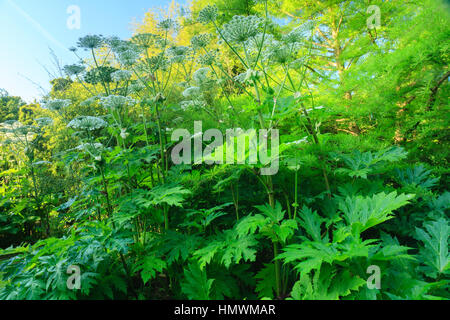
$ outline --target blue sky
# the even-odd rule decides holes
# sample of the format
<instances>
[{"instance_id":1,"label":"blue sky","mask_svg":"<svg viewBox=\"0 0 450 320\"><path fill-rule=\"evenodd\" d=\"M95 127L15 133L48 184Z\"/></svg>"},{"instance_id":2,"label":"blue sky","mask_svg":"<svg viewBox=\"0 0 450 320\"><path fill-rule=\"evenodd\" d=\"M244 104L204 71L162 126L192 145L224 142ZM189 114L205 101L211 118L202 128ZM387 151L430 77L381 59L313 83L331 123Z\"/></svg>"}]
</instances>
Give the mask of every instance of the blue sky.
<instances>
[{"instance_id":1,"label":"blue sky","mask_svg":"<svg viewBox=\"0 0 450 320\"><path fill-rule=\"evenodd\" d=\"M28 102L32 102L35 98L39 100L42 91L33 82L38 84L48 91L49 87L49 77L44 66L53 72L54 68L51 59L50 48L53 50L63 65L76 62L74 55L66 49L75 45L79 37L89 34L102 34L106 36L116 35L122 38L129 38L132 33L132 22L142 20L145 12L154 7L166 7L170 4L171 0L18 0L0 0L0 37L1 41L0 58L0 88L6 89L10 95L20 96ZM71 5L79 6L81 15L81 29L68 29L67 21L71 15L67 11ZM182 3L186 1L176 1Z\"/></svg>"}]
</instances>

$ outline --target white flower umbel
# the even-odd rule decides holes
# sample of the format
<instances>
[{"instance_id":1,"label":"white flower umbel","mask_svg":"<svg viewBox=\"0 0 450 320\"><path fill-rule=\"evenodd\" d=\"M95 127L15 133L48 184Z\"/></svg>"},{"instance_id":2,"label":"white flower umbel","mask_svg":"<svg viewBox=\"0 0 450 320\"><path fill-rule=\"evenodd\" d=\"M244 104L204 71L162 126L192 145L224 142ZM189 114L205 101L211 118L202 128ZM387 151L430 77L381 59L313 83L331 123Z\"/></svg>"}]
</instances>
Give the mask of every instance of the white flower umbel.
<instances>
[{"instance_id":1,"label":"white flower umbel","mask_svg":"<svg viewBox=\"0 0 450 320\"><path fill-rule=\"evenodd\" d=\"M290 62L296 58L297 52L300 47L300 44L296 42L292 43L287 43L275 40L273 40L265 49L263 53L263 59L266 61L270 61L282 64L286 64Z\"/></svg>"},{"instance_id":2,"label":"white flower umbel","mask_svg":"<svg viewBox=\"0 0 450 320\"><path fill-rule=\"evenodd\" d=\"M125 70L118 70L111 74L112 79L116 82L126 81L131 79L132 73L131 71Z\"/></svg>"},{"instance_id":3,"label":"white flower umbel","mask_svg":"<svg viewBox=\"0 0 450 320\"><path fill-rule=\"evenodd\" d=\"M258 34L260 25L262 20L256 16L233 16L230 22L224 25L223 28L222 33L225 39L236 42L242 43L248 40L249 38L254 37Z\"/></svg>"},{"instance_id":4,"label":"white flower umbel","mask_svg":"<svg viewBox=\"0 0 450 320\"><path fill-rule=\"evenodd\" d=\"M248 39L245 43L247 50L252 54L258 54L260 50L260 48L266 48L270 46L275 40L273 35L266 33L258 33L257 35Z\"/></svg>"},{"instance_id":5,"label":"white flower umbel","mask_svg":"<svg viewBox=\"0 0 450 320\"><path fill-rule=\"evenodd\" d=\"M176 21L173 20L169 18L161 21L157 24L157 28L160 29L164 31L170 31L178 27Z\"/></svg>"},{"instance_id":6,"label":"white flower umbel","mask_svg":"<svg viewBox=\"0 0 450 320\"><path fill-rule=\"evenodd\" d=\"M136 61L140 58L140 54L137 50L131 49L126 49L128 50L120 51L117 55L118 59L122 66L131 66L136 63Z\"/></svg>"},{"instance_id":7,"label":"white flower umbel","mask_svg":"<svg viewBox=\"0 0 450 320\"><path fill-rule=\"evenodd\" d=\"M195 49L197 50L200 49L207 47L211 40L212 36L211 34L203 33L204 34L199 34L192 37L191 40L191 46Z\"/></svg>"},{"instance_id":8,"label":"white flower umbel","mask_svg":"<svg viewBox=\"0 0 450 320\"><path fill-rule=\"evenodd\" d=\"M206 102L202 100L194 99L195 100L190 100L182 101L180 104L181 108L184 110L190 109L191 108L198 107L202 108L206 106Z\"/></svg>"},{"instance_id":9,"label":"white flower umbel","mask_svg":"<svg viewBox=\"0 0 450 320\"><path fill-rule=\"evenodd\" d=\"M66 100L60 99L53 99L55 100L50 100L44 103L43 107L46 109L48 109L54 111L59 111L63 109L68 107L72 103L71 100L65 99Z\"/></svg>"},{"instance_id":10,"label":"white flower umbel","mask_svg":"<svg viewBox=\"0 0 450 320\"><path fill-rule=\"evenodd\" d=\"M202 92L200 88L201 87L190 87L185 90L184 90L182 94L185 98L190 99L197 99L202 97Z\"/></svg>"},{"instance_id":11,"label":"white flower umbel","mask_svg":"<svg viewBox=\"0 0 450 320\"><path fill-rule=\"evenodd\" d=\"M201 65L207 65L209 66L213 65L216 59L216 57L214 53L208 52L206 54L198 56L197 63Z\"/></svg>"},{"instance_id":12,"label":"white flower umbel","mask_svg":"<svg viewBox=\"0 0 450 320\"><path fill-rule=\"evenodd\" d=\"M135 104L135 100L129 97L113 95L109 95L109 96L101 98L100 100L100 104L104 107L108 109L115 109Z\"/></svg>"},{"instance_id":13,"label":"white flower umbel","mask_svg":"<svg viewBox=\"0 0 450 320\"><path fill-rule=\"evenodd\" d=\"M108 126L108 123L102 119L97 117L89 116L81 116L71 120L67 126L68 127L69 127L76 130L81 130L92 131L101 129Z\"/></svg>"},{"instance_id":14,"label":"white flower umbel","mask_svg":"<svg viewBox=\"0 0 450 320\"><path fill-rule=\"evenodd\" d=\"M65 75L69 76L69 77L74 75L76 76L84 72L85 68L84 66L83 66L75 64L72 65L67 65L63 67L63 71L67 74Z\"/></svg>"},{"instance_id":15,"label":"white flower umbel","mask_svg":"<svg viewBox=\"0 0 450 320\"><path fill-rule=\"evenodd\" d=\"M168 53L171 58L171 61L177 63L182 63L188 56L190 52L190 48L185 46L174 46L168 49Z\"/></svg>"},{"instance_id":16,"label":"white flower umbel","mask_svg":"<svg viewBox=\"0 0 450 320\"><path fill-rule=\"evenodd\" d=\"M218 9L216 5L208 5L199 12L198 19L197 19L200 23L205 24L209 24L207 23L213 22L217 19L218 13Z\"/></svg>"},{"instance_id":17,"label":"white flower umbel","mask_svg":"<svg viewBox=\"0 0 450 320\"><path fill-rule=\"evenodd\" d=\"M157 38L159 38L160 37L156 35L151 33L141 33L132 37L131 41L141 47L147 49L154 45Z\"/></svg>"},{"instance_id":18,"label":"white flower umbel","mask_svg":"<svg viewBox=\"0 0 450 320\"><path fill-rule=\"evenodd\" d=\"M146 89L145 85L139 80L140 81L131 81L133 82L129 85L129 89L130 93L138 93Z\"/></svg>"},{"instance_id":19,"label":"white flower umbel","mask_svg":"<svg viewBox=\"0 0 450 320\"><path fill-rule=\"evenodd\" d=\"M86 36L78 39L77 46L86 50L96 49L101 47L104 43L104 39L103 36L99 35L88 35Z\"/></svg>"},{"instance_id":20,"label":"white flower umbel","mask_svg":"<svg viewBox=\"0 0 450 320\"><path fill-rule=\"evenodd\" d=\"M210 82L212 80L208 77L210 70L209 68L200 68L193 73L193 80L200 86L204 85Z\"/></svg>"},{"instance_id":21,"label":"white flower umbel","mask_svg":"<svg viewBox=\"0 0 450 320\"><path fill-rule=\"evenodd\" d=\"M293 29L292 31L282 37L282 40L286 43L288 44L301 43L304 41L307 36L306 32L300 27Z\"/></svg>"}]
</instances>

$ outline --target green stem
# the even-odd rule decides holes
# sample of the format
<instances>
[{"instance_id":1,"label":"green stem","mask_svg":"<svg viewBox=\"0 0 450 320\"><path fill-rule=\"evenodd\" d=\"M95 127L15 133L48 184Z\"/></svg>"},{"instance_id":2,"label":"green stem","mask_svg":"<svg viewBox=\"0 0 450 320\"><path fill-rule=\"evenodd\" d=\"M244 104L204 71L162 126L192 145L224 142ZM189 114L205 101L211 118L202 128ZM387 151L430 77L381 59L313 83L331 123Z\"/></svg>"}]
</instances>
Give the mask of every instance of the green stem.
<instances>
[{"instance_id":1,"label":"green stem","mask_svg":"<svg viewBox=\"0 0 450 320\"><path fill-rule=\"evenodd\" d=\"M276 288L276 293L277 297L275 298L280 298L281 294L281 274L280 261L278 260L274 260L275 268ZM276 258L278 254L278 244L277 242L273 242L274 258Z\"/></svg>"}]
</instances>

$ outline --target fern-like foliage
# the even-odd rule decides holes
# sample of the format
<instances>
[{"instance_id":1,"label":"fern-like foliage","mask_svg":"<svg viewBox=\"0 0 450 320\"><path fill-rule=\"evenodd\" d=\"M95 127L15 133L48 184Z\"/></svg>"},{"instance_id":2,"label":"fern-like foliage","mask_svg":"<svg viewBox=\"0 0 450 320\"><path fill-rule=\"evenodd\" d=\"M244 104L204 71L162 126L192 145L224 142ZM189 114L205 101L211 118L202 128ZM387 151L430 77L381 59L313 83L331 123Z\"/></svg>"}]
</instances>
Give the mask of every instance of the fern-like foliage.
<instances>
[{"instance_id":1,"label":"fern-like foliage","mask_svg":"<svg viewBox=\"0 0 450 320\"><path fill-rule=\"evenodd\" d=\"M420 255L425 265L420 267L420 270L427 276L435 279L444 275L449 275L450 268L450 264L449 262L450 258L448 246L448 242L450 231L448 220L442 218L436 221L431 221L424 224L424 228L416 228L416 238L423 243L423 247L420 250Z\"/></svg>"},{"instance_id":2,"label":"fern-like foliage","mask_svg":"<svg viewBox=\"0 0 450 320\"><path fill-rule=\"evenodd\" d=\"M307 274L302 274L299 281L294 284L291 295L292 299L297 300L336 300L350 295L352 291L356 291L361 287L366 284L366 280L351 274L350 270L345 270L342 272L337 273L330 265L324 265L320 270L315 273L312 277Z\"/></svg>"},{"instance_id":3,"label":"fern-like foliage","mask_svg":"<svg viewBox=\"0 0 450 320\"><path fill-rule=\"evenodd\" d=\"M282 210L281 204L278 201L273 208L268 204L256 206L262 214L250 215L241 220L236 227L236 229L239 235L246 235L250 233L256 233L257 229L261 235L271 239L272 242L278 242L285 243L287 239L293 236L296 229L298 229L298 225L296 221L292 219L284 219L286 211Z\"/></svg>"},{"instance_id":4,"label":"fern-like foliage","mask_svg":"<svg viewBox=\"0 0 450 320\"><path fill-rule=\"evenodd\" d=\"M381 150L374 153L370 151L362 153L358 150L356 150L350 155L332 153L331 156L337 160L342 160L347 168L339 168L335 170L335 172L347 175L351 177L359 177L367 180L367 175L372 173L376 170L378 170L385 164L398 161L406 158L407 154L403 148L399 147L394 147L382 150Z\"/></svg>"},{"instance_id":5,"label":"fern-like foliage","mask_svg":"<svg viewBox=\"0 0 450 320\"><path fill-rule=\"evenodd\" d=\"M192 262L184 271L184 280L181 284L181 288L182 292L186 295L188 299L193 300L207 300L211 299L211 289L215 279L208 279L207 277L206 270L200 268L200 266Z\"/></svg>"},{"instance_id":6,"label":"fern-like foliage","mask_svg":"<svg viewBox=\"0 0 450 320\"><path fill-rule=\"evenodd\" d=\"M144 284L146 284L150 280L156 278L157 272L161 273L167 266L165 261L153 255L149 255L141 258L138 262L134 264L132 272L140 272L140 274Z\"/></svg>"},{"instance_id":7,"label":"fern-like foliage","mask_svg":"<svg viewBox=\"0 0 450 320\"><path fill-rule=\"evenodd\" d=\"M406 187L406 186L419 187L428 190L435 186L439 180L439 178L431 176L431 170L427 170L423 165L420 165L409 168L403 169L404 170L399 169L395 169L395 176L399 183Z\"/></svg>"},{"instance_id":8,"label":"fern-like foliage","mask_svg":"<svg viewBox=\"0 0 450 320\"><path fill-rule=\"evenodd\" d=\"M398 195L395 191L388 194L382 192L371 197L364 197L360 196L352 197L348 197L339 203L339 208L344 214L344 218L347 224L352 230L353 234L358 235L362 232L374 226L393 218L392 212L408 203L414 196L410 194L407 195L403 194Z\"/></svg>"}]
</instances>

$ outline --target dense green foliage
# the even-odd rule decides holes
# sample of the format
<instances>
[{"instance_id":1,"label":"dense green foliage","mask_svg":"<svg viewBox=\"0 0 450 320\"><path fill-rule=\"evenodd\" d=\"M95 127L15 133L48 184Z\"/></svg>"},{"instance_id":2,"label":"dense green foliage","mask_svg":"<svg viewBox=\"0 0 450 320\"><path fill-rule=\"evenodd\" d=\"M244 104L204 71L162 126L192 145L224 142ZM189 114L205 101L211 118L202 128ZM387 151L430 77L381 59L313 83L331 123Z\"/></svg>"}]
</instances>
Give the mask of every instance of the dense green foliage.
<instances>
[{"instance_id":1,"label":"dense green foliage","mask_svg":"<svg viewBox=\"0 0 450 320\"><path fill-rule=\"evenodd\" d=\"M64 67L67 78L53 80L53 89L41 105L21 105L20 99L1 95L0 250L0 299L449 299L449 257L448 124L450 9L439 1L369 1L381 9L381 26L368 28L368 1L285 1L235 1L235 13L221 1L198 9L201 1L194 2L190 13L157 21L151 33L138 32L129 40L93 35L82 37L74 50L78 63ZM243 164L174 164L171 159L173 129L186 128L193 134L194 120L203 122L203 130L234 128L280 130L279 169L275 175L262 175L263 164L250 164L247 153ZM72 265L81 270L80 289L69 289L67 282ZM368 285L371 265L381 270L381 288ZM271 161L278 156L272 147Z\"/></svg>"}]
</instances>

